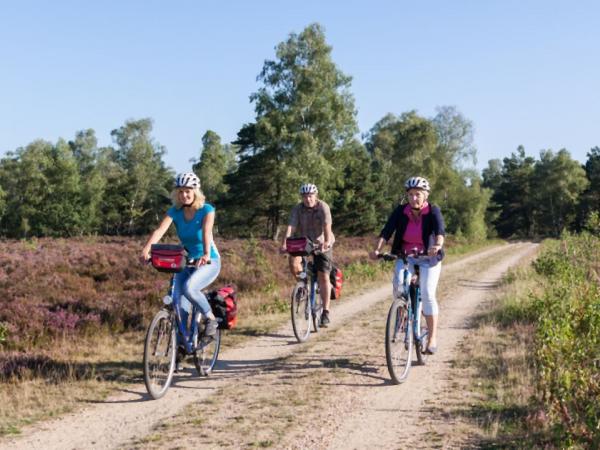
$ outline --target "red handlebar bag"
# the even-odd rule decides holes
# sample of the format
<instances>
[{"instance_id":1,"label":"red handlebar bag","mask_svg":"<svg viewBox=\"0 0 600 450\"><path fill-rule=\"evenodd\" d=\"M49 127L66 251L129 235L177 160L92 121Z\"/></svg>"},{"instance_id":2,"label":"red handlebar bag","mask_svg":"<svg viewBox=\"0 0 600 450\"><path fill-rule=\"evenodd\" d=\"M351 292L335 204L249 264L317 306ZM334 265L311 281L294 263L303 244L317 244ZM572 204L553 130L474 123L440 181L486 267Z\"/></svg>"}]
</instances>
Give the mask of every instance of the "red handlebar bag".
<instances>
[{"instance_id":1,"label":"red handlebar bag","mask_svg":"<svg viewBox=\"0 0 600 450\"><path fill-rule=\"evenodd\" d=\"M165 244L153 244L151 247L151 262L154 268L162 272L171 272L169 273L180 272L186 266L185 248L179 245Z\"/></svg>"},{"instance_id":2,"label":"red handlebar bag","mask_svg":"<svg viewBox=\"0 0 600 450\"><path fill-rule=\"evenodd\" d=\"M295 256L306 256L312 253L314 249L314 244L309 238L305 237L298 238L290 238L286 239L286 249L289 254Z\"/></svg>"}]
</instances>

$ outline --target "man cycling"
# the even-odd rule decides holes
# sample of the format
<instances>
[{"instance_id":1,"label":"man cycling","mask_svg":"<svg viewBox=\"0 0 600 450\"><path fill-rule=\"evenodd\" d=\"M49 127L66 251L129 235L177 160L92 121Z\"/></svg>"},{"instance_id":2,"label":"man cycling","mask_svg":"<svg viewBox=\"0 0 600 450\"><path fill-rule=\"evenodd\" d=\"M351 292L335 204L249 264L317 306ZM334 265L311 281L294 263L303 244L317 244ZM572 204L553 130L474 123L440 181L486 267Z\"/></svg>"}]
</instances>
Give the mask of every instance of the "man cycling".
<instances>
[{"instance_id":1,"label":"man cycling","mask_svg":"<svg viewBox=\"0 0 600 450\"><path fill-rule=\"evenodd\" d=\"M320 244L321 252L314 256L314 262L317 273L317 280L324 309L321 318L321 327L327 327L330 322L329 313L331 284L329 278L332 267L332 247L335 239L332 230L332 219L329 205L318 198L318 190L316 185L308 183L300 187L301 202L294 207L291 212L288 226L282 242L281 252L286 253L286 240L290 237L307 237L316 243ZM297 279L302 270L302 257L289 255L289 265L292 275Z\"/></svg>"}]
</instances>

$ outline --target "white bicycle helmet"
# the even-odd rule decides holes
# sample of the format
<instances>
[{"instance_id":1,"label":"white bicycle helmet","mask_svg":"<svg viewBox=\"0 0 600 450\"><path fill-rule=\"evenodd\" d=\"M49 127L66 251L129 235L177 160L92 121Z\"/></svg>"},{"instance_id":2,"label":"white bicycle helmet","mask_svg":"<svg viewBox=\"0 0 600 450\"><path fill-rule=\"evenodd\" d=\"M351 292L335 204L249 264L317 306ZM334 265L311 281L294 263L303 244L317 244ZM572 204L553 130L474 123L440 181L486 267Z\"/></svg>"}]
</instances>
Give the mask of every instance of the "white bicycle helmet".
<instances>
[{"instance_id":1,"label":"white bicycle helmet","mask_svg":"<svg viewBox=\"0 0 600 450\"><path fill-rule=\"evenodd\" d=\"M301 195L310 194L317 194L318 190L316 185L309 183L305 183L307 184L303 184L300 188L300 193Z\"/></svg>"},{"instance_id":2,"label":"white bicycle helmet","mask_svg":"<svg viewBox=\"0 0 600 450\"><path fill-rule=\"evenodd\" d=\"M420 177L410 177L405 183L405 187L407 191L411 189L421 189L430 192L430 185L426 178Z\"/></svg>"},{"instance_id":3,"label":"white bicycle helmet","mask_svg":"<svg viewBox=\"0 0 600 450\"><path fill-rule=\"evenodd\" d=\"M175 180L175 188L200 188L200 180L195 173L191 172L182 173L178 174Z\"/></svg>"}]
</instances>

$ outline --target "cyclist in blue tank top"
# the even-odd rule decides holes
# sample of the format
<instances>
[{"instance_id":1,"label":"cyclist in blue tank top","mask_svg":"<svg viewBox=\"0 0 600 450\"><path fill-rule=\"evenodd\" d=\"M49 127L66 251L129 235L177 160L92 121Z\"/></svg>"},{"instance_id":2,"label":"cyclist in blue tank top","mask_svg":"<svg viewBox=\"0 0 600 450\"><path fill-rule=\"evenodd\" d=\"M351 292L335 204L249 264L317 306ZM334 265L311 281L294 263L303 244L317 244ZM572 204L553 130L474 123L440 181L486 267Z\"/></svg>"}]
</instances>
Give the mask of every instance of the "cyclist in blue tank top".
<instances>
[{"instance_id":1,"label":"cyclist in blue tank top","mask_svg":"<svg viewBox=\"0 0 600 450\"><path fill-rule=\"evenodd\" d=\"M179 174L176 178L175 189L172 194L174 206L170 208L159 225L150 236L142 251L142 260L147 262L150 258L151 245L159 242L172 223L175 224L178 237L188 253L188 258L194 260L194 264L175 274L174 287L174 296L185 295L181 300L183 320L187 322L186 305L185 298L194 303L208 319L206 335L215 335L218 324L206 297L202 290L216 279L220 271L221 266L219 253L214 243L212 231L214 223L215 209L212 205L205 203L205 198L200 189L200 180L193 172Z\"/></svg>"}]
</instances>

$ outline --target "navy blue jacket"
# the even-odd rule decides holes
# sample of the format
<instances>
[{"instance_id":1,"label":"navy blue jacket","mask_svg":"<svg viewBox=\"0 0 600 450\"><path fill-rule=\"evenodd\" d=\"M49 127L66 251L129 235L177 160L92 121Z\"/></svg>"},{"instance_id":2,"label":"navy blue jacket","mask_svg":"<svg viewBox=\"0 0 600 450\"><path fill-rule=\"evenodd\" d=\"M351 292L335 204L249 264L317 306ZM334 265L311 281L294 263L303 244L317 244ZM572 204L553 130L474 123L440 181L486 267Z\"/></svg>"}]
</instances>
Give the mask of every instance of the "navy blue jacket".
<instances>
[{"instance_id":1,"label":"navy blue jacket","mask_svg":"<svg viewBox=\"0 0 600 450\"><path fill-rule=\"evenodd\" d=\"M401 204L393 211L379 236L387 242L394 233L394 238L391 251L393 254L400 255L403 253L402 245L403 241L403 237L407 227L409 219L404 212L406 204ZM431 204L429 213L422 216L422 238L427 251L430 244L430 236L445 235L445 230L444 221L439 207ZM443 250L440 250L439 259L443 258Z\"/></svg>"}]
</instances>

